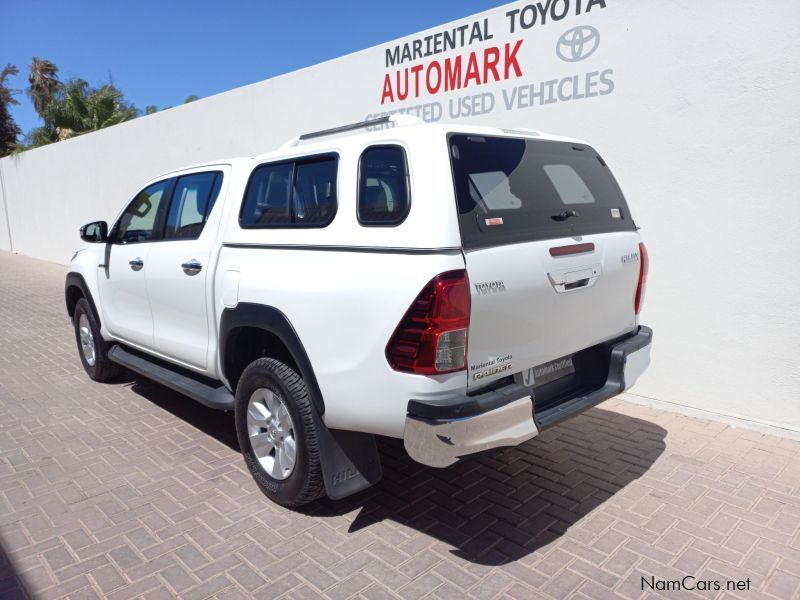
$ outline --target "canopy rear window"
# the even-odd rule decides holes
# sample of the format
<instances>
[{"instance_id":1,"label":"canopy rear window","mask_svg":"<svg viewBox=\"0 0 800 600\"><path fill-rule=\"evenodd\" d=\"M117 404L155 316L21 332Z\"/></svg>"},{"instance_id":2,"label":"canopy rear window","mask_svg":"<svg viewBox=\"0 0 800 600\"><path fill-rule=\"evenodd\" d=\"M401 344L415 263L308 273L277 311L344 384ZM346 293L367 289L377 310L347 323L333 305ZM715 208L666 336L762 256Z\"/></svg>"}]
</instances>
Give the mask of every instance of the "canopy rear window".
<instances>
[{"instance_id":1,"label":"canopy rear window","mask_svg":"<svg viewBox=\"0 0 800 600\"><path fill-rule=\"evenodd\" d=\"M636 229L618 184L603 160L591 147L566 142L459 134L451 134L448 139L463 244L465 248L476 248L539 240Z\"/></svg>"}]
</instances>

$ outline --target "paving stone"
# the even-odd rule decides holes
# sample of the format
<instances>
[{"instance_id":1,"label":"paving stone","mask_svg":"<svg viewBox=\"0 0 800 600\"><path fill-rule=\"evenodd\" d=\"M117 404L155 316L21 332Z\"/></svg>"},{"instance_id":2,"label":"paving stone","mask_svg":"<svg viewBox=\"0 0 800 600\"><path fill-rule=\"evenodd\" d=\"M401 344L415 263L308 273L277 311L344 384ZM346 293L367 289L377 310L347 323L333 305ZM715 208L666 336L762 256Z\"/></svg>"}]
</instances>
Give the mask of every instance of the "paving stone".
<instances>
[{"instance_id":1,"label":"paving stone","mask_svg":"<svg viewBox=\"0 0 800 600\"><path fill-rule=\"evenodd\" d=\"M127 375L107 384L91 383L81 368L63 300L64 267L0 252L0 598L173 598L422 598L580 598L643 597L641 576L711 575L724 579L752 577L753 593L784 599L800 595L800 443L613 399L519 446L438 471L410 461L399 440L379 440L385 478L374 488L338 503L326 499L297 513L272 504L262 495L243 467L231 416L217 413L144 379ZM750 598L746 591L724 597Z\"/></svg>"}]
</instances>

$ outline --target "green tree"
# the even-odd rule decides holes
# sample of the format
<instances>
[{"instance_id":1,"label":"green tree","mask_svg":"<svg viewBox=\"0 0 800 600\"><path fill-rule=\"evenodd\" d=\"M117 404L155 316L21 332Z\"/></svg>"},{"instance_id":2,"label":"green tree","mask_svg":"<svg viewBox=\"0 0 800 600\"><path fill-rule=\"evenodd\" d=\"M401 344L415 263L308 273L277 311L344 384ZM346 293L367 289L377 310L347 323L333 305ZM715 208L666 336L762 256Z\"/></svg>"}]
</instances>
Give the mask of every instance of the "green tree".
<instances>
[{"instance_id":1,"label":"green tree","mask_svg":"<svg viewBox=\"0 0 800 600\"><path fill-rule=\"evenodd\" d=\"M54 129L58 140L68 139L77 135L111 126L134 118L138 116L137 108L125 101L122 91L110 82L94 89L83 79L73 79L64 84L45 111L43 117L46 125Z\"/></svg>"},{"instance_id":2,"label":"green tree","mask_svg":"<svg viewBox=\"0 0 800 600\"><path fill-rule=\"evenodd\" d=\"M45 116L47 109L54 100L61 85L57 75L59 70L56 65L48 60L34 57L29 66L29 73L28 77L29 85L27 93L32 102L37 113L46 121Z\"/></svg>"},{"instance_id":3,"label":"green tree","mask_svg":"<svg viewBox=\"0 0 800 600\"><path fill-rule=\"evenodd\" d=\"M9 106L18 104L18 102L14 97L15 91L8 87L6 80L9 76L16 75L19 70L14 66L8 63L0 72L0 157L7 155L16 147L17 138L20 133L20 130L10 113Z\"/></svg>"},{"instance_id":4,"label":"green tree","mask_svg":"<svg viewBox=\"0 0 800 600\"><path fill-rule=\"evenodd\" d=\"M50 126L40 126L42 127L35 128L26 133L21 144L20 150L26 150L43 146L59 141L59 137L56 129Z\"/></svg>"},{"instance_id":5,"label":"green tree","mask_svg":"<svg viewBox=\"0 0 800 600\"><path fill-rule=\"evenodd\" d=\"M159 108L155 105L146 105L144 113L146 115L150 115L159 112ZM183 104L191 103L199 99L199 97L195 95L190 95L184 100ZM166 106L160 109L161 111L170 109L173 106Z\"/></svg>"},{"instance_id":6,"label":"green tree","mask_svg":"<svg viewBox=\"0 0 800 600\"><path fill-rule=\"evenodd\" d=\"M0 126L9 123L7 137L10 141L5 146L0 140L0 151L4 151L34 148L114 125L138 117L141 113L132 104L126 101L122 92L111 81L98 87L93 87L83 79L74 78L62 83L58 77L58 67L50 61L34 57L29 66L28 86L27 93L44 124L28 132L22 146L14 144L20 130L9 116L4 120L8 104L17 104L8 89L4 96L0 88ZM9 65L0 80L0 85L8 74L16 74L16 69ZM158 106L148 105L143 113L148 115L158 112ZM186 98L184 104L199 99L194 94Z\"/></svg>"},{"instance_id":7,"label":"green tree","mask_svg":"<svg viewBox=\"0 0 800 600\"><path fill-rule=\"evenodd\" d=\"M120 123L139 116L139 111L131 104L125 101L123 93L111 81L98 87L92 87L85 80L75 78L62 83L58 77L58 67L51 61L34 57L29 67L29 85L27 93L43 122L42 126L31 130L25 137L24 148L34 148Z\"/></svg>"}]
</instances>

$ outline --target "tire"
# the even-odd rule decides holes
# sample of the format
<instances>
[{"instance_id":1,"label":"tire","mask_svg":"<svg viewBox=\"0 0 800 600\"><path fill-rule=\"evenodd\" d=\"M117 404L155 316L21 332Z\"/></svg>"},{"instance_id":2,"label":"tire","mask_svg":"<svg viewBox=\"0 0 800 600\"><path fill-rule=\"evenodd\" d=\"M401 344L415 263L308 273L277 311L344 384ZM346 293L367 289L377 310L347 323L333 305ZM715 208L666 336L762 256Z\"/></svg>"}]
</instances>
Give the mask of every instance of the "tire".
<instances>
[{"instance_id":1,"label":"tire","mask_svg":"<svg viewBox=\"0 0 800 600\"><path fill-rule=\"evenodd\" d=\"M107 359L108 345L102 337L99 326L88 301L84 298L80 298L76 305L73 316L73 322L80 360L88 376L95 381L106 381L118 375L119 367Z\"/></svg>"},{"instance_id":2,"label":"tire","mask_svg":"<svg viewBox=\"0 0 800 600\"><path fill-rule=\"evenodd\" d=\"M276 359L260 358L250 364L244 371L237 386L235 401L235 420L239 444L247 466L262 492L273 501L286 507L298 507L314 501L324 494L319 448L312 403L305 382L291 367ZM280 403L286 410L281 409L276 402ZM291 462L291 470L285 467ZM295 460L290 460L293 451Z\"/></svg>"}]
</instances>

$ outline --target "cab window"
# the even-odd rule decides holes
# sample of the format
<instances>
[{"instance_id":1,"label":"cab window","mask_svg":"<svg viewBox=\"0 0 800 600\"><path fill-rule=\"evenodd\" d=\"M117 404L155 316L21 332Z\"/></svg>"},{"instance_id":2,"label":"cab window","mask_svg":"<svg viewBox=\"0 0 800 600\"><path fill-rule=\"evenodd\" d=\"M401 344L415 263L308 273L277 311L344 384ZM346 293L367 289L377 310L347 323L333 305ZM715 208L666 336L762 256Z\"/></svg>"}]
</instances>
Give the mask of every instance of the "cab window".
<instances>
[{"instance_id":1,"label":"cab window","mask_svg":"<svg viewBox=\"0 0 800 600\"><path fill-rule=\"evenodd\" d=\"M208 172L186 175L178 178L173 192L166 224L165 239L197 239L200 235L216 200L222 181L222 172Z\"/></svg>"},{"instance_id":2,"label":"cab window","mask_svg":"<svg viewBox=\"0 0 800 600\"><path fill-rule=\"evenodd\" d=\"M151 185L139 192L130 203L117 223L112 237L115 242L124 244L145 242L154 239L163 220L166 204L166 198L170 180L165 180Z\"/></svg>"}]
</instances>

